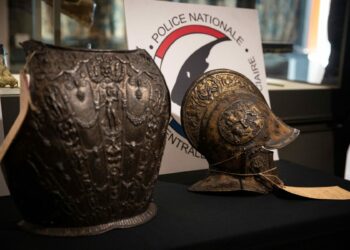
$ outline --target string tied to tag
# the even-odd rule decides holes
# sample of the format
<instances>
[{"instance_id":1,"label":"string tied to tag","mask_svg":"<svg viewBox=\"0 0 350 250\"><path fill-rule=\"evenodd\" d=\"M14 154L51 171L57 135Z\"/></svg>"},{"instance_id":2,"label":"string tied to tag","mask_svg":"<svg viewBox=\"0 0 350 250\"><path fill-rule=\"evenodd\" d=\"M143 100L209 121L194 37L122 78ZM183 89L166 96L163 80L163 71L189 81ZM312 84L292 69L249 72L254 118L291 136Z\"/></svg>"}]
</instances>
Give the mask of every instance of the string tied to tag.
<instances>
[{"instance_id":1,"label":"string tied to tag","mask_svg":"<svg viewBox=\"0 0 350 250\"><path fill-rule=\"evenodd\" d=\"M23 68L20 73L20 82L21 88L26 88L25 91L26 92L28 93L26 100L28 103L31 110L36 110L36 108L32 102L31 97L29 90L30 82L28 81L28 77L27 75L29 70L27 69L29 68L28 66L31 61L36 53L37 53L37 51L33 51L29 56L27 56L26 62ZM24 83L24 87L23 85Z\"/></svg>"},{"instance_id":2,"label":"string tied to tag","mask_svg":"<svg viewBox=\"0 0 350 250\"><path fill-rule=\"evenodd\" d=\"M269 182L274 186L279 187L277 188L282 188L284 187L284 183L283 182L277 175L273 174L268 174L271 172L277 170L277 167L273 167L273 168L261 172L255 173L236 173L224 171L213 169L209 169L209 172L226 174L229 175L237 177L261 177L268 181ZM277 182L271 179L272 178L273 178L278 181Z\"/></svg>"}]
</instances>

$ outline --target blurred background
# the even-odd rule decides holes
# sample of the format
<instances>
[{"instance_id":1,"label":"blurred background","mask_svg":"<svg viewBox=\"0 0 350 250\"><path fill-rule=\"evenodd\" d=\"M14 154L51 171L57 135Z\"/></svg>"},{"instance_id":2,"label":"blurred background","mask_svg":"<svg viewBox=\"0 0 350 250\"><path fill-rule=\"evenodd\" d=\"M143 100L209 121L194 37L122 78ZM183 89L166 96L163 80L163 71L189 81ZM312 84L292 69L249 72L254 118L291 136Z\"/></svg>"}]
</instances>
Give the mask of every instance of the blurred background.
<instances>
[{"instance_id":1,"label":"blurred background","mask_svg":"<svg viewBox=\"0 0 350 250\"><path fill-rule=\"evenodd\" d=\"M269 77L274 78L314 83L324 83L337 85L338 81L338 64L328 68L331 46L328 36L328 19L331 8L331 0L260 0L256 1L212 0L186 0L173 2L183 2L224 6L254 8L258 9L262 38L263 42L267 44L265 56L266 71ZM62 14L58 17L60 32L58 40L60 44L65 46L103 48L125 49L126 45L123 0L95 0L94 21L91 26L67 15ZM17 72L22 67L24 60L23 52L18 43L33 37L48 43L55 43L54 33L54 18L53 1L27 0L2 0L3 9L7 9L7 22L9 27L7 37L8 43L6 47L9 53L9 64L13 72ZM332 8L331 22L333 35L332 39L341 39L336 46L340 48L345 12L345 8L337 2ZM339 52L333 60L339 62ZM86 4L94 2L91 0L85 0ZM85 2L74 0L70 2Z\"/></svg>"}]
</instances>

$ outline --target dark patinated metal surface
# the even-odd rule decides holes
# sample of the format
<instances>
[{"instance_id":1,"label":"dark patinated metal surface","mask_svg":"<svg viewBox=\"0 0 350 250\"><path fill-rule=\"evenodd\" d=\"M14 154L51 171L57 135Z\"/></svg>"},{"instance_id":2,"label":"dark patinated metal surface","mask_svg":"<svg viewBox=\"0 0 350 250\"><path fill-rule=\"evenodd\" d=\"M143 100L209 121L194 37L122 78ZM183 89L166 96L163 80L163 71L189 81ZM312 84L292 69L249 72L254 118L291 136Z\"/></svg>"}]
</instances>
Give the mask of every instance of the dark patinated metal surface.
<instances>
[{"instance_id":1,"label":"dark patinated metal surface","mask_svg":"<svg viewBox=\"0 0 350 250\"><path fill-rule=\"evenodd\" d=\"M27 41L23 45L29 59L30 85L32 105L21 128L2 161L2 165L10 191L24 219L20 224L24 229L43 234L68 236L97 234L115 228L131 227L146 222L156 214L156 207L152 200L152 193L158 174L165 144L166 131L170 115L170 104L169 93L162 74L146 51L140 50L119 52L115 51L77 50L50 46L34 41Z\"/></svg>"},{"instance_id":2,"label":"dark patinated metal surface","mask_svg":"<svg viewBox=\"0 0 350 250\"><path fill-rule=\"evenodd\" d=\"M261 93L251 81L239 73L225 69L220 69L207 72L192 85L187 92L184 99L181 113L184 130L190 142L199 152L205 156L209 163L210 176L196 183L190 187L190 191L232 191L241 190L266 193L271 190L274 182L280 183L273 161L273 152L266 149L275 149L284 147L298 136L299 131L290 127L284 123L272 113Z\"/></svg>"}]
</instances>

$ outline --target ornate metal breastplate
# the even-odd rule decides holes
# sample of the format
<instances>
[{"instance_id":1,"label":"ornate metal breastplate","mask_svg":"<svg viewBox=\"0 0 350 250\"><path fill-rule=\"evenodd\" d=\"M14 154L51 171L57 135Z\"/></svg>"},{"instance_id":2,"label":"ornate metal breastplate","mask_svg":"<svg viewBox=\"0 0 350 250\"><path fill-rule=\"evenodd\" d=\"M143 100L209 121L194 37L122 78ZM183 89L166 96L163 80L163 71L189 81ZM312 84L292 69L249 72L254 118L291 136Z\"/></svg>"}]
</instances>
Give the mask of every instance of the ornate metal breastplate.
<instances>
[{"instance_id":1,"label":"ornate metal breastplate","mask_svg":"<svg viewBox=\"0 0 350 250\"><path fill-rule=\"evenodd\" d=\"M152 200L152 193L158 174L165 143L166 131L170 114L169 94L163 76L149 55L143 50L118 52L114 51L80 50L68 49L50 46L38 42L30 41L23 44L27 54L32 57L29 63L31 97L34 108L29 111L23 125L8 151L2 163L11 193L24 218L21 224L24 228L38 233L57 235L80 235L97 234L113 228L129 227L144 223L155 215L156 207Z\"/></svg>"}]
</instances>

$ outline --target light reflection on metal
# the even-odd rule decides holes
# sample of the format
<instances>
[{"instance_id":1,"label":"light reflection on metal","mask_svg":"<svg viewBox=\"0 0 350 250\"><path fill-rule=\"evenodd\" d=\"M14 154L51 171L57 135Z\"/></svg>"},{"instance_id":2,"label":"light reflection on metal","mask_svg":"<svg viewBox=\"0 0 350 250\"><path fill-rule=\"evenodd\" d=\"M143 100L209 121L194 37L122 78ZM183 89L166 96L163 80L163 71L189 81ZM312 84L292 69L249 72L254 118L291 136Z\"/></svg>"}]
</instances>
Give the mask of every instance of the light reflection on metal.
<instances>
[{"instance_id":1,"label":"light reflection on metal","mask_svg":"<svg viewBox=\"0 0 350 250\"><path fill-rule=\"evenodd\" d=\"M267 193L273 188L272 183L281 183L274 165L271 149L282 148L296 138L300 132L296 129L291 128L274 115L268 106L263 96L257 88L248 78L234 71L226 69L219 69L207 72L194 82L188 90L183 101L181 115L183 128L189 141L200 153L204 155L209 163L209 176L191 186L188 190L203 192L222 192L243 190L261 193Z\"/></svg>"}]
</instances>

